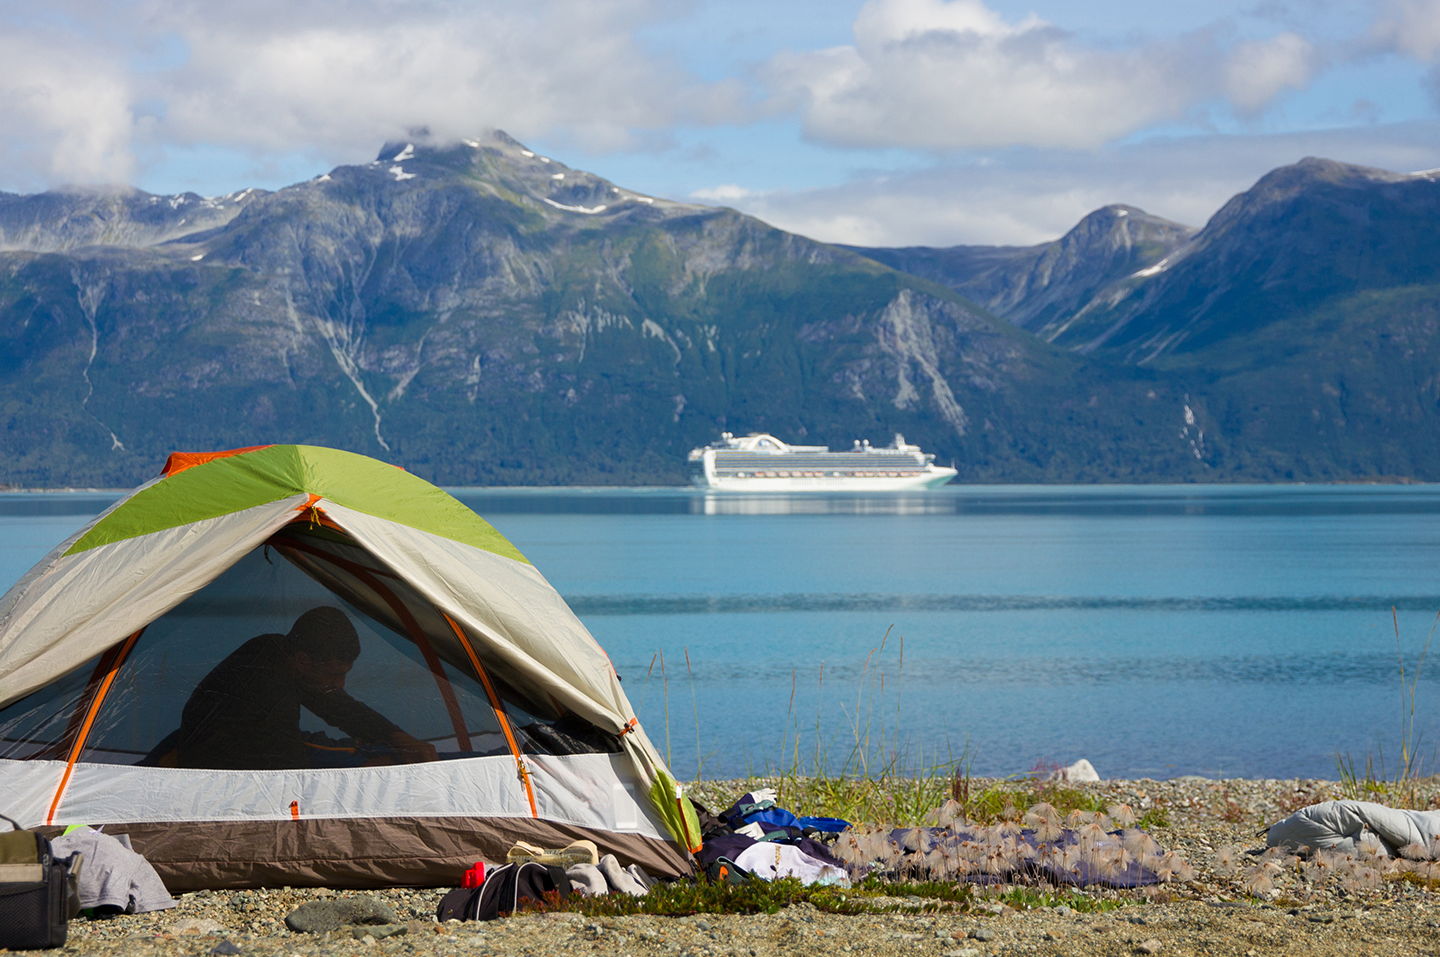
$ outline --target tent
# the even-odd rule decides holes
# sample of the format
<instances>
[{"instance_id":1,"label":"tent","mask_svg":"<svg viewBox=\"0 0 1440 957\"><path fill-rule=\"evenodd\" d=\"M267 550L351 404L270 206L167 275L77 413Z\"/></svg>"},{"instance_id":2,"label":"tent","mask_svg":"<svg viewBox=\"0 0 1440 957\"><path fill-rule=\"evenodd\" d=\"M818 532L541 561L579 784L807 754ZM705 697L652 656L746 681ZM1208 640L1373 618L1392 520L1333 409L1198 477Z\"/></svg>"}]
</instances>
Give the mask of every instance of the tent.
<instances>
[{"instance_id":1,"label":"tent","mask_svg":"<svg viewBox=\"0 0 1440 957\"><path fill-rule=\"evenodd\" d=\"M104 825L108 834L127 834L173 890L280 885L376 886L453 884L475 860L500 861L517 840L557 848L582 837L655 874L688 873L700 834L693 810L642 729L606 654L547 581L507 539L452 496L403 470L356 454L318 447L275 445L212 453L171 455L161 476L126 496L35 565L0 601L0 810L30 826ZM313 673L343 660L339 694ZM323 632L345 648L300 650Z\"/></svg>"}]
</instances>

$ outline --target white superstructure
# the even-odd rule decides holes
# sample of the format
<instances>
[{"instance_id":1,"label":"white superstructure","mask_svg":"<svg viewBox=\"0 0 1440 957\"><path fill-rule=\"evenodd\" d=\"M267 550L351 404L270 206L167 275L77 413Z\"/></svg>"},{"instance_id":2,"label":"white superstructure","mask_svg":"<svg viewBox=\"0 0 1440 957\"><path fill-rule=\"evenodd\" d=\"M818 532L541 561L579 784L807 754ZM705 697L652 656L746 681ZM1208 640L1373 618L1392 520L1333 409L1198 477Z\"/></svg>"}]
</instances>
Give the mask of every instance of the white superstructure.
<instances>
[{"instance_id":1,"label":"white superstructure","mask_svg":"<svg viewBox=\"0 0 1440 957\"><path fill-rule=\"evenodd\" d=\"M768 434L753 434L740 438L724 432L721 439L707 447L693 449L688 455L692 484L710 489L740 491L890 491L936 487L948 482L957 475L956 469L933 465L934 455L923 454L918 446L906 444L903 436L897 433L891 447L873 448L868 441L856 440L852 450L833 453L827 446L792 446Z\"/></svg>"}]
</instances>

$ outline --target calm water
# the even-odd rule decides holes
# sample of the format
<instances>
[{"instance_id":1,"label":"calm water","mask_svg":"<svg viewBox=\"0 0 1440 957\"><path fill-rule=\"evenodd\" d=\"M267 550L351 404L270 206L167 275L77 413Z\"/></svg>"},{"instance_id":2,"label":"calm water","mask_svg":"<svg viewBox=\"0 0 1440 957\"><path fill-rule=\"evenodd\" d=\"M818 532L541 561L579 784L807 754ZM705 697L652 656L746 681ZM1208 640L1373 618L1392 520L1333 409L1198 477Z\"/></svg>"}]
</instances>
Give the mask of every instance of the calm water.
<instances>
[{"instance_id":1,"label":"calm water","mask_svg":"<svg viewBox=\"0 0 1440 957\"><path fill-rule=\"evenodd\" d=\"M970 486L894 496L716 496L688 490L458 490L456 494L505 533L557 587L609 652L650 734L681 776L762 770L793 759L796 738L804 761L821 745L832 767L842 766L868 722L871 751L900 742L914 760L971 756L976 773L1022 773L1039 763L1090 759L1104 776L1334 776L1336 752L1399 751L1401 698L1391 606L1398 607L1401 644L1416 658L1440 606L1440 487L980 487ZM0 579L5 585L116 497L101 493L0 494ZM1416 714L1427 757L1440 740L1440 653L1421 675Z\"/></svg>"}]
</instances>

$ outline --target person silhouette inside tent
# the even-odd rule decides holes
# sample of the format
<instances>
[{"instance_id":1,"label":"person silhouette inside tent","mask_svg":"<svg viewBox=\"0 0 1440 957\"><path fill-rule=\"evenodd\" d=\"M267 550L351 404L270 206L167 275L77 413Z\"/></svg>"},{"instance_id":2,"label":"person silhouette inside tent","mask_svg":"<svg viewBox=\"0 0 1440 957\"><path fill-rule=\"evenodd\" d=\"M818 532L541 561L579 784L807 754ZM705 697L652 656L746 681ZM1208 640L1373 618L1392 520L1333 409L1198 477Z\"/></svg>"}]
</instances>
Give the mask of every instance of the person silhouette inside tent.
<instances>
[{"instance_id":1,"label":"person silhouette inside tent","mask_svg":"<svg viewBox=\"0 0 1440 957\"><path fill-rule=\"evenodd\" d=\"M388 746L402 763L437 760L435 747L410 735L344 690L345 679L362 650L355 628L343 611L331 606L318 606L301 614L287 634L264 634L248 640L210 671L191 694L183 710L177 741L176 764L183 768L258 770L307 768L311 763L300 727L301 707L367 746Z\"/></svg>"}]
</instances>

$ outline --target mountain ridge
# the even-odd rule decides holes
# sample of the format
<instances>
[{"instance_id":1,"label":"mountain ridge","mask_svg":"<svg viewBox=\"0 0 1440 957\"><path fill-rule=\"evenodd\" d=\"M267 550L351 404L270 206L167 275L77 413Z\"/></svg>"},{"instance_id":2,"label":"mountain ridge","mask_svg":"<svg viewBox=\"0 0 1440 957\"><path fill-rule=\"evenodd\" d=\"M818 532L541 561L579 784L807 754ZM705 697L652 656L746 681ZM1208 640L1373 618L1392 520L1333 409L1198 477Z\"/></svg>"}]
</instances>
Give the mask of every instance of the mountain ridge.
<instances>
[{"instance_id":1,"label":"mountain ridge","mask_svg":"<svg viewBox=\"0 0 1440 957\"><path fill-rule=\"evenodd\" d=\"M1172 292L1171 273L1199 282L1269 228L1256 209L1327 208L1355 177L1343 163L1285 174L1227 214L1238 226L1193 229L1121 204L1102 207L1054 242L1033 247L959 247L961 252L867 250L823 244L729 209L665 201L539 155L499 131L455 144L388 143L371 163L346 166L275 192L243 191L209 201L120 190L0 196L0 481L30 485L130 484L148 477L167 452L288 441L336 445L375 455L447 484L636 484L684 482L684 452L723 431L770 430L796 440L847 447L854 438L904 433L961 470L961 481L1222 481L1440 475L1440 454L1422 364L1431 353L1429 293L1376 285L1346 312L1324 295L1278 322L1231 323L1200 348L1139 350L1189 306ZM1357 356L1343 351L1343 336L1380 335L1379 346ZM1400 173L1361 190L1409 188ZM1376 277L1418 273L1370 264ZM1305 329L1306 342L1285 341L1286 328ZM1412 353L1394 352L1401 324ZM1324 343L1331 359L1317 360L1309 342ZM1332 260L1351 248L1331 236ZM1405 322L1384 310L1404 300ZM1397 369L1417 384L1399 392Z\"/></svg>"}]
</instances>

